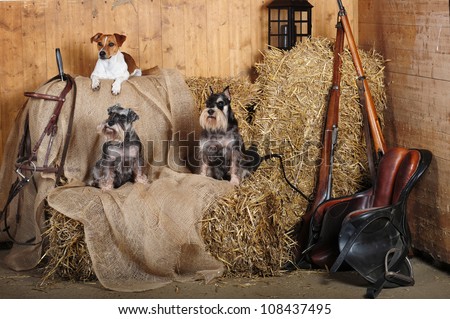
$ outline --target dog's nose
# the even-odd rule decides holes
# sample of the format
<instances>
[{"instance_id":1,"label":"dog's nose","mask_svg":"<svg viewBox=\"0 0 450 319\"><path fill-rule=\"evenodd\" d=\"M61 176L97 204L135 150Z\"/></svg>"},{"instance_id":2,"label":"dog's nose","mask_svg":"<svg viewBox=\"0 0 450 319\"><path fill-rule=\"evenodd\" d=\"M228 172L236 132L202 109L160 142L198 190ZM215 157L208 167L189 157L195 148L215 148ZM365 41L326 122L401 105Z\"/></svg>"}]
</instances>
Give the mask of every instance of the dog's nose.
<instances>
[{"instance_id":1,"label":"dog's nose","mask_svg":"<svg viewBox=\"0 0 450 319\"><path fill-rule=\"evenodd\" d=\"M100 57L103 58L106 56L106 52L104 51L100 51L99 54Z\"/></svg>"},{"instance_id":2,"label":"dog's nose","mask_svg":"<svg viewBox=\"0 0 450 319\"><path fill-rule=\"evenodd\" d=\"M215 111L212 109L208 109L208 115L213 115Z\"/></svg>"},{"instance_id":3,"label":"dog's nose","mask_svg":"<svg viewBox=\"0 0 450 319\"><path fill-rule=\"evenodd\" d=\"M115 121L112 119L107 122L108 126L110 126L110 127L114 125L115 125Z\"/></svg>"}]
</instances>

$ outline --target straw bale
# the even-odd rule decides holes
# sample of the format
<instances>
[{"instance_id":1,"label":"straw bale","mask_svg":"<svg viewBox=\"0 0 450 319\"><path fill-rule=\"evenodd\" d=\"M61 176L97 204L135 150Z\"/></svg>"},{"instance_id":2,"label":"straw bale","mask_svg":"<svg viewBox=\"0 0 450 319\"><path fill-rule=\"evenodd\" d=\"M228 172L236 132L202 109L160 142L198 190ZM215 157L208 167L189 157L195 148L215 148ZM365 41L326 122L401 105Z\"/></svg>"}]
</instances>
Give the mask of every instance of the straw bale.
<instances>
[{"instance_id":1,"label":"straw bale","mask_svg":"<svg viewBox=\"0 0 450 319\"><path fill-rule=\"evenodd\" d=\"M48 243L48 247L42 259L47 261L44 270L44 275L41 283L58 278L66 280L85 281L95 280L96 276L93 270L91 260L84 237L84 229L83 224L63 215L46 204L45 209L48 219L48 227L44 235Z\"/></svg>"},{"instance_id":2,"label":"straw bale","mask_svg":"<svg viewBox=\"0 0 450 319\"><path fill-rule=\"evenodd\" d=\"M244 138L257 144L262 154L276 153L283 155L287 178L307 195L313 194L317 169L320 163L321 140L328 94L332 78L333 56L333 42L327 39L314 38L299 44L288 52L274 48L265 52L263 61L256 65L258 93L252 129L245 132ZM243 182L229 197L220 199L208 208L203 227L203 234L209 250L226 264L229 276L275 275L281 272L282 265L291 260L293 242L290 235L292 228L305 212L308 202L296 192L291 189L283 179L278 164L272 160L262 164L257 172L249 179ZM352 61L350 53L346 50L343 54L342 78L338 140L333 171L333 197L351 194L368 186L368 172L364 138L362 132L362 118L358 101L358 92L355 80L357 76ZM378 114L381 119L386 100L384 86L384 61L378 53L360 51L361 58L376 106Z\"/></svg>"}]
</instances>

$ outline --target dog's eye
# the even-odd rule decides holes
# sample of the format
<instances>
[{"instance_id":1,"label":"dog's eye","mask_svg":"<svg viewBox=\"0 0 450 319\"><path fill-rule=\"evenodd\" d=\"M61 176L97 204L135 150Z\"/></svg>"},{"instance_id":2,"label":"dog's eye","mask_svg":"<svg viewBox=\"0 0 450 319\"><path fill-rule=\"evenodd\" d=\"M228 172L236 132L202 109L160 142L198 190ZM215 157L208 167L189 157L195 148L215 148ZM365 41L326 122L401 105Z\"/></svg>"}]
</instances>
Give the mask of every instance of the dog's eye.
<instances>
[{"instance_id":1,"label":"dog's eye","mask_svg":"<svg viewBox=\"0 0 450 319\"><path fill-rule=\"evenodd\" d=\"M99 47L103 46L102 42L98 42L98 44L97 42L98 46L101 46Z\"/></svg>"},{"instance_id":2,"label":"dog's eye","mask_svg":"<svg viewBox=\"0 0 450 319\"><path fill-rule=\"evenodd\" d=\"M217 105L220 109L221 108L224 106L224 102L223 101L219 101L218 103L217 101Z\"/></svg>"},{"instance_id":3,"label":"dog's eye","mask_svg":"<svg viewBox=\"0 0 450 319\"><path fill-rule=\"evenodd\" d=\"M113 47L115 44L111 42L107 45L110 47Z\"/></svg>"}]
</instances>

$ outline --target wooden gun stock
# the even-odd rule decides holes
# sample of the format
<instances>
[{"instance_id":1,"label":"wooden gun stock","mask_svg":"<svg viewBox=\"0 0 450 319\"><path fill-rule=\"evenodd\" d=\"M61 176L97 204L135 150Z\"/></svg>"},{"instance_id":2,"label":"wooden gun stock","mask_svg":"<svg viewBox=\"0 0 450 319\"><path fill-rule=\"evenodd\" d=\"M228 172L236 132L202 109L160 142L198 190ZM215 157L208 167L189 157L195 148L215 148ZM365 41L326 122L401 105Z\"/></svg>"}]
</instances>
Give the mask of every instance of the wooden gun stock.
<instances>
[{"instance_id":1,"label":"wooden gun stock","mask_svg":"<svg viewBox=\"0 0 450 319\"><path fill-rule=\"evenodd\" d=\"M336 40L334 49L332 86L330 90L322 142L323 146L321 152L321 160L316 181L314 200L311 202L300 223L297 227L298 231L296 235L296 239L298 244L294 252L297 265L301 266L302 260L306 256L305 254L309 247L314 244L315 235L314 234L315 229L310 229L311 220L317 209L317 207L325 201L331 198L332 184L332 171L334 152L337 139L340 91L341 74L340 70L342 65L341 55L343 51L344 41L344 32L341 23L336 24L337 31ZM302 261L308 263L307 259Z\"/></svg>"}]
</instances>

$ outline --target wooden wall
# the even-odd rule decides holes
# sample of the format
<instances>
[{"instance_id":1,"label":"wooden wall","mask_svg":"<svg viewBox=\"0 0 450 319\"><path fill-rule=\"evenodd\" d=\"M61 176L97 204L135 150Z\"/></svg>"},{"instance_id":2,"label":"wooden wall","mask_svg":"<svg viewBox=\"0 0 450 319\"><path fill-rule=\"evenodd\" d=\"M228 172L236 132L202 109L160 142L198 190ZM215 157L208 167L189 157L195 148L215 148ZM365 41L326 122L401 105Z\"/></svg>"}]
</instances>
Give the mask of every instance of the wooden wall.
<instances>
[{"instance_id":1,"label":"wooden wall","mask_svg":"<svg viewBox=\"0 0 450 319\"><path fill-rule=\"evenodd\" d=\"M96 60L95 46L90 43L90 37L98 32L111 33L122 33L128 36L123 49L133 55L143 69L150 68L157 65L166 68L177 68L187 76L215 76L222 77L248 75L254 63L261 59L261 51L266 48L267 36L267 16L266 5L272 1L256 0L75 0L60 1L55 0L37 0L33 1L0 1L0 42L3 54L0 60L0 154L3 154L3 147L18 109L24 101L23 92L33 90L57 73L55 58L55 48L61 49L66 74L90 76ZM309 0L313 6L313 36L333 36L338 5L325 4L320 0ZM343 0L353 20L357 13L357 1Z\"/></svg>"},{"instance_id":2,"label":"wooden wall","mask_svg":"<svg viewBox=\"0 0 450 319\"><path fill-rule=\"evenodd\" d=\"M406 0L359 0L359 39L361 47L377 49L389 61L386 66L386 80L388 91L388 108L386 114L385 136L390 146L401 146L413 148L423 148L431 150L434 156L431 166L410 196L408 210L415 248L430 254L437 260L450 263L450 87L450 21L448 0L430 0L426 1Z\"/></svg>"}]
</instances>

